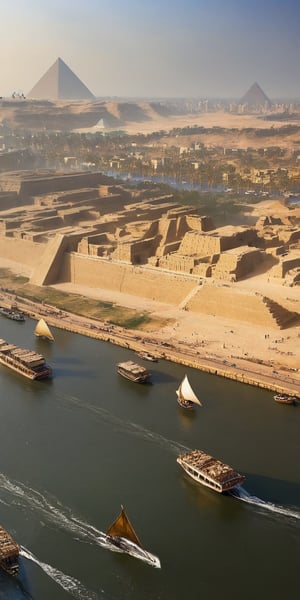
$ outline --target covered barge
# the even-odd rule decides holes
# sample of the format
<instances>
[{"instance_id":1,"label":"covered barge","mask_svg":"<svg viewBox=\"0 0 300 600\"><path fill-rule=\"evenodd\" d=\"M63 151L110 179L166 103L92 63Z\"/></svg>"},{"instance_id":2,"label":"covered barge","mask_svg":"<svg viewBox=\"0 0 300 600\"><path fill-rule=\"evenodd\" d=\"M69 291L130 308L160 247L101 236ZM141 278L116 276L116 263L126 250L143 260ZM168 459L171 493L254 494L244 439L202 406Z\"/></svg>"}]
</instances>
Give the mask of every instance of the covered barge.
<instances>
[{"instance_id":1,"label":"covered barge","mask_svg":"<svg viewBox=\"0 0 300 600\"><path fill-rule=\"evenodd\" d=\"M0 364L1 364L32 380L38 380L47 378L51 376L52 370L50 366L46 364L46 360L42 355L30 350L21 348L9 343L2 339L0 339Z\"/></svg>"},{"instance_id":2,"label":"covered barge","mask_svg":"<svg viewBox=\"0 0 300 600\"><path fill-rule=\"evenodd\" d=\"M144 383L150 380L151 375L147 369L140 365L130 360L125 362L118 363L117 368L117 372L124 377L134 382L140 383Z\"/></svg>"},{"instance_id":3,"label":"covered barge","mask_svg":"<svg viewBox=\"0 0 300 600\"><path fill-rule=\"evenodd\" d=\"M19 560L19 553L20 549L18 544L14 540L2 526L0 526L0 568L7 572L7 573L11 575L15 575L18 573L19 565L18 558Z\"/></svg>"},{"instance_id":4,"label":"covered barge","mask_svg":"<svg viewBox=\"0 0 300 600\"><path fill-rule=\"evenodd\" d=\"M235 471L233 468L226 464L199 450L195 450L191 452L179 455L177 461L191 478L205 486L210 488L220 493L225 492L244 482L246 478Z\"/></svg>"}]
</instances>

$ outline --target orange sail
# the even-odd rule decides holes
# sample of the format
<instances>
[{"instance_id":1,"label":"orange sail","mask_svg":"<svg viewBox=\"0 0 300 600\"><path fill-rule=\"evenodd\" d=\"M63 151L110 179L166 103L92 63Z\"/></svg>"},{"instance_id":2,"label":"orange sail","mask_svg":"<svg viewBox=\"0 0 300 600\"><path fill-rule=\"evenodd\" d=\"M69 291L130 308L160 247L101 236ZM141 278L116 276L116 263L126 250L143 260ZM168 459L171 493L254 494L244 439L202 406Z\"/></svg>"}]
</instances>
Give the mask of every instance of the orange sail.
<instances>
[{"instance_id":1,"label":"orange sail","mask_svg":"<svg viewBox=\"0 0 300 600\"><path fill-rule=\"evenodd\" d=\"M112 524L107 531L107 535L113 537L117 536L118 537L123 537L130 540L137 545L141 547L142 546L128 518L122 505L120 514L117 518Z\"/></svg>"}]
</instances>

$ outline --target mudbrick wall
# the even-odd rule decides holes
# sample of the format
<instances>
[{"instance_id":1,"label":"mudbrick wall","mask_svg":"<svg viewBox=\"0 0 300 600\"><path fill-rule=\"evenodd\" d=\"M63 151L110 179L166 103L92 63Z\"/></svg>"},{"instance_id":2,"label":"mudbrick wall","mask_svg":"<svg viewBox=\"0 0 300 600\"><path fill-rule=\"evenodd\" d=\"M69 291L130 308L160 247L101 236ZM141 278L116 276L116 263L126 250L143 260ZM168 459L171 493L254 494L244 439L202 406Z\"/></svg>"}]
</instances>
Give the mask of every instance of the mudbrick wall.
<instances>
[{"instance_id":1,"label":"mudbrick wall","mask_svg":"<svg viewBox=\"0 0 300 600\"><path fill-rule=\"evenodd\" d=\"M4 237L0 237L0 256L26 265L34 268L37 263L39 257L44 250L45 246L34 242L22 239Z\"/></svg>"},{"instance_id":2,"label":"mudbrick wall","mask_svg":"<svg viewBox=\"0 0 300 600\"><path fill-rule=\"evenodd\" d=\"M257 325L281 328L292 322L297 316L295 314L269 299L268 299L257 293L243 292L233 288L206 284L201 287L188 304L188 309L195 312L210 314L230 319L236 319ZM272 306L276 304L276 311Z\"/></svg>"},{"instance_id":3,"label":"mudbrick wall","mask_svg":"<svg viewBox=\"0 0 300 600\"><path fill-rule=\"evenodd\" d=\"M197 283L198 279L186 277L183 275L172 274L145 267L136 267L126 264L119 264L108 260L104 260L97 258L81 256L76 253L65 253L62 260L59 276L59 281L69 281L76 284L93 288L102 288L142 297L161 302L176 304L180 303L189 293Z\"/></svg>"}]
</instances>

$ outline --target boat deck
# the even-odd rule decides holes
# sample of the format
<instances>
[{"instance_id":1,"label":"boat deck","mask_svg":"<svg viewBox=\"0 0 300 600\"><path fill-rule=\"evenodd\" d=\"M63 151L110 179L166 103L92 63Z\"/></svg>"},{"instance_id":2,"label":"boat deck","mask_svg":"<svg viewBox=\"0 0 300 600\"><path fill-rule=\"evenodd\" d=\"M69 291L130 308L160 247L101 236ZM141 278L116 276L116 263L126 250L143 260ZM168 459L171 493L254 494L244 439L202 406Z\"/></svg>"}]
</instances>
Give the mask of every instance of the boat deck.
<instances>
[{"instance_id":1,"label":"boat deck","mask_svg":"<svg viewBox=\"0 0 300 600\"><path fill-rule=\"evenodd\" d=\"M6 571L11 574L16 574L18 570L19 544L17 544L4 528L0 526L0 567Z\"/></svg>"},{"instance_id":2,"label":"boat deck","mask_svg":"<svg viewBox=\"0 0 300 600\"><path fill-rule=\"evenodd\" d=\"M40 354L32 350L21 348L9 343L2 339L0 339L0 363L32 380L35 379L44 379L48 377L52 374L52 370L50 366L46 364L45 358Z\"/></svg>"},{"instance_id":3,"label":"boat deck","mask_svg":"<svg viewBox=\"0 0 300 600\"><path fill-rule=\"evenodd\" d=\"M118 373L131 380L139 382L144 382L148 380L151 376L149 372L142 366L130 360L129 361L118 363L117 367Z\"/></svg>"},{"instance_id":4,"label":"boat deck","mask_svg":"<svg viewBox=\"0 0 300 600\"><path fill-rule=\"evenodd\" d=\"M199 481L203 478L211 481L219 486L224 490L229 489L241 483L245 480L245 477L236 472L233 468L226 464L199 450L196 450L179 456L177 460L189 474L193 475L193 473L199 476Z\"/></svg>"},{"instance_id":5,"label":"boat deck","mask_svg":"<svg viewBox=\"0 0 300 600\"><path fill-rule=\"evenodd\" d=\"M25 363L28 367L41 365L45 363L45 359L42 355L37 353L34 351L28 349L24 349L9 343L2 339L0 339L0 352L4 354L10 355Z\"/></svg>"}]
</instances>

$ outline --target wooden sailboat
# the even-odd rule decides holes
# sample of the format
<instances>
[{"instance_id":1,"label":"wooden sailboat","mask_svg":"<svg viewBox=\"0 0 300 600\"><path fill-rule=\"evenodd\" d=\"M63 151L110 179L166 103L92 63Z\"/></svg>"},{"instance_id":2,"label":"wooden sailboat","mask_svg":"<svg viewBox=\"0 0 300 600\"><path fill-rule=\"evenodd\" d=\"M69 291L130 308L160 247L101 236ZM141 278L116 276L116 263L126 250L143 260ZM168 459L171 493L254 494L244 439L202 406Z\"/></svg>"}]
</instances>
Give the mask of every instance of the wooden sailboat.
<instances>
[{"instance_id":1,"label":"wooden sailboat","mask_svg":"<svg viewBox=\"0 0 300 600\"><path fill-rule=\"evenodd\" d=\"M121 508L121 513L108 529L106 535L106 546L111 550L128 554L140 559L157 568L161 567L159 558L147 551L143 548L139 539L122 505Z\"/></svg>"},{"instance_id":2,"label":"wooden sailboat","mask_svg":"<svg viewBox=\"0 0 300 600\"><path fill-rule=\"evenodd\" d=\"M178 403L184 408L189 409L193 409L195 404L202 406L200 401L195 394L189 382L187 375L185 376L176 392L178 399Z\"/></svg>"},{"instance_id":3,"label":"wooden sailboat","mask_svg":"<svg viewBox=\"0 0 300 600\"><path fill-rule=\"evenodd\" d=\"M43 339L47 339L51 341L54 341L54 337L49 328L45 320L44 319L40 319L37 324L34 332L36 336L41 338Z\"/></svg>"}]
</instances>

